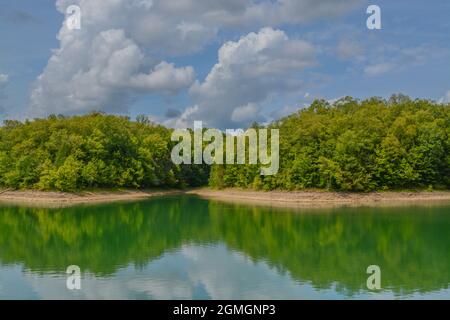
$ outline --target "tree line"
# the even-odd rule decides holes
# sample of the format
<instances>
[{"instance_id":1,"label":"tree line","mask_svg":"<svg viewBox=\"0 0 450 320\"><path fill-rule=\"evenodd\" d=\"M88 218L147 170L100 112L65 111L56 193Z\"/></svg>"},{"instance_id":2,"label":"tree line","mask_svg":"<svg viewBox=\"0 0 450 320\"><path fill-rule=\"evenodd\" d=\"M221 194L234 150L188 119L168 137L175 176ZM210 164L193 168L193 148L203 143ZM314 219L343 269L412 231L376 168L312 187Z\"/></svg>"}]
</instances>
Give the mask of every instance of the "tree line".
<instances>
[{"instance_id":1,"label":"tree line","mask_svg":"<svg viewBox=\"0 0 450 320\"><path fill-rule=\"evenodd\" d=\"M171 141L172 130L153 123L144 116L140 116L133 122L127 117L93 113L82 116L67 117L52 115L47 118L21 122L7 119L0 128L0 186L5 188L73 191L91 188L181 188L208 185L217 188L234 187L264 190L299 190L312 188L347 191L362 191L425 188L432 189L448 189L450 185L450 105L420 99L414 100L402 95L394 95L390 99L372 98L361 101L347 97L331 103L324 100L316 100L310 106L264 127L270 129L279 129L280 139L280 171L274 176L260 176L260 165L176 165L171 160L171 152L176 142ZM255 123L253 128L263 128Z\"/></svg>"},{"instance_id":2,"label":"tree line","mask_svg":"<svg viewBox=\"0 0 450 320\"><path fill-rule=\"evenodd\" d=\"M204 185L208 181L209 167L204 165L183 166L173 164L170 156L172 147L171 130L151 122L145 116L139 116L135 122L126 117L93 113L85 116L64 117L52 115L46 119L37 119L33 121L5 121L0 130L0 185L7 188L72 191L91 188L180 188Z\"/></svg>"},{"instance_id":3,"label":"tree line","mask_svg":"<svg viewBox=\"0 0 450 320\"><path fill-rule=\"evenodd\" d=\"M269 125L280 130L280 172L275 176L260 176L257 168L250 166L213 166L209 185L216 187L235 187L268 190L278 189L287 190L298 190L312 188L347 191L360 191L410 189L448 189L450 185L450 105L420 99L414 100L402 95L394 95L390 99L372 98L361 101L349 97L343 98L333 103L322 100L315 100L309 107Z\"/></svg>"}]
</instances>

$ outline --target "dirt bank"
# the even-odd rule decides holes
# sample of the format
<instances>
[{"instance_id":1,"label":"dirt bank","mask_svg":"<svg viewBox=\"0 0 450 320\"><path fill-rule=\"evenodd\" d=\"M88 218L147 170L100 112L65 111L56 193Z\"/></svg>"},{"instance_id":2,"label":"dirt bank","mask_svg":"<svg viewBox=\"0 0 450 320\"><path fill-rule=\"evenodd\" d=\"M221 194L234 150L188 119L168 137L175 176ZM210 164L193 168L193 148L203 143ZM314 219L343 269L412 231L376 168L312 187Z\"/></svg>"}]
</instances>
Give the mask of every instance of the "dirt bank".
<instances>
[{"instance_id":1,"label":"dirt bank","mask_svg":"<svg viewBox=\"0 0 450 320\"><path fill-rule=\"evenodd\" d=\"M233 189L220 190L204 189L197 189L186 193L195 194L205 198L214 199L223 201L276 206L295 207L299 206L308 207L325 207L348 206L373 206L416 205L450 204L450 192L445 191L435 192L382 192L362 193L340 192L312 191L296 191L290 192L272 191L268 192Z\"/></svg>"},{"instance_id":2,"label":"dirt bank","mask_svg":"<svg viewBox=\"0 0 450 320\"><path fill-rule=\"evenodd\" d=\"M313 207L317 208L343 206L382 206L405 205L421 205L450 204L450 192L390 192L356 193L316 191L300 191L290 192L272 191L268 192L241 190L237 189L215 190L205 188L187 191L173 190L143 190L103 191L71 193L63 192L23 191L0 190L0 203L18 203L36 206L67 206L77 204L102 203L120 201L131 201L147 199L152 197L179 194L187 194L196 195L206 198L236 203L290 207Z\"/></svg>"},{"instance_id":3,"label":"dirt bank","mask_svg":"<svg viewBox=\"0 0 450 320\"><path fill-rule=\"evenodd\" d=\"M170 190L155 191L151 190L147 191L128 190L118 191L106 191L84 192L73 193L63 192L26 191L16 191L0 190L0 203L21 203L31 205L38 205L63 206L86 203L99 203L121 201L128 201L141 200L153 197L160 196L178 194L182 191Z\"/></svg>"}]
</instances>

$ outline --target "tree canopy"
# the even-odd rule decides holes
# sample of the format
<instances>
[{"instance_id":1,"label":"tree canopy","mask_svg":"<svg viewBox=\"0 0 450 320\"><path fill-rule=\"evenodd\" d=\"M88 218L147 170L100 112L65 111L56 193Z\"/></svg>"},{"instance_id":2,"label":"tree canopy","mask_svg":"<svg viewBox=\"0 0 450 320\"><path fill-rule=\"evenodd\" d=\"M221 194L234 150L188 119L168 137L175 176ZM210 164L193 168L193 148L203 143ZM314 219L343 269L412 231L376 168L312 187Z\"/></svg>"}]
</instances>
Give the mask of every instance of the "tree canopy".
<instances>
[{"instance_id":1,"label":"tree canopy","mask_svg":"<svg viewBox=\"0 0 450 320\"><path fill-rule=\"evenodd\" d=\"M399 94L388 99L374 98L361 101L347 97L332 103L322 100L316 100L308 107L266 126L254 124L253 128L280 129L280 171L274 176L260 176L260 165L175 165L171 160L171 151L175 144L171 139L172 130L153 123L144 116L138 116L135 122L126 117L94 113L82 116L66 117L53 115L48 118L22 122L7 120L0 129L0 186L9 188L71 191L89 188L126 188L179 187L200 186L208 184L217 188L229 187L250 188L266 190L298 190L311 188L358 191L424 188L448 189L450 185L450 106L426 100L412 100Z\"/></svg>"},{"instance_id":2,"label":"tree canopy","mask_svg":"<svg viewBox=\"0 0 450 320\"><path fill-rule=\"evenodd\" d=\"M277 175L260 177L258 168L254 166L230 165L214 166L211 173L210 185L216 187L231 187L252 188L268 190L276 189L295 190L310 188L357 191L423 188L434 188L445 189L450 187L450 106L426 100L413 100L401 95L396 95L387 100L376 98L360 101L347 97L332 103L322 100L316 100L311 106L283 119L270 124L268 128L278 128L280 132L280 170Z\"/></svg>"},{"instance_id":3,"label":"tree canopy","mask_svg":"<svg viewBox=\"0 0 450 320\"><path fill-rule=\"evenodd\" d=\"M0 131L0 183L3 187L71 191L89 188L136 188L196 186L206 184L210 169L204 165L190 166L178 166L173 164L170 157L172 145L170 138L171 130L152 123L142 115L135 121L130 121L127 117L123 117L94 113L88 115L71 117L53 116L23 123L16 121L6 121Z\"/></svg>"}]
</instances>

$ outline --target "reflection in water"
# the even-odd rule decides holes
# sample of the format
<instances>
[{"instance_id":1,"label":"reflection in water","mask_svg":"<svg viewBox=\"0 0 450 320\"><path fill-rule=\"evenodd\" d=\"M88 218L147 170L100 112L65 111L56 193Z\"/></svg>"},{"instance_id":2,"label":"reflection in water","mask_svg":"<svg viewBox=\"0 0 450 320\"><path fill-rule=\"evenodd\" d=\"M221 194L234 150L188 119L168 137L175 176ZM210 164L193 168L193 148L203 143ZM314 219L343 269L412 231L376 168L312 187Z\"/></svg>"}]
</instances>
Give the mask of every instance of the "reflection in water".
<instances>
[{"instance_id":1,"label":"reflection in water","mask_svg":"<svg viewBox=\"0 0 450 320\"><path fill-rule=\"evenodd\" d=\"M154 199L149 201L56 209L29 208L13 206L0 208L0 298L101 298L124 299L144 298L163 299L240 299L368 298L424 297L450 298L449 284L450 280L450 208L445 206L428 208L360 208L332 209L311 213L297 213L291 210L244 206L204 200L189 195ZM366 290L366 267L374 264L381 266L383 291L375 295ZM79 265L84 272L81 292L68 291L65 286L66 267L73 264Z\"/></svg>"}]
</instances>

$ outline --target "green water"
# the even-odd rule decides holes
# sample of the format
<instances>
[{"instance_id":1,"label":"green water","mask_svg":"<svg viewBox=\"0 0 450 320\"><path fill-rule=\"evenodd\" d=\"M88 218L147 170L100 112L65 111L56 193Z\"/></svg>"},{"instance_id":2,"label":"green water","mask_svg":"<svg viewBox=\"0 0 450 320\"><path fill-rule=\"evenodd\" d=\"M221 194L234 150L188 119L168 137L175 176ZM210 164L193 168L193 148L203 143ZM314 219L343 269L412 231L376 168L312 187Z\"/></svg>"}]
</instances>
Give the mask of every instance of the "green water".
<instances>
[{"instance_id":1,"label":"green water","mask_svg":"<svg viewBox=\"0 0 450 320\"><path fill-rule=\"evenodd\" d=\"M221 203L190 196L174 196L139 202L75 207L59 209L30 208L17 206L0 206L0 299L318 299L380 299L429 298L450 299L450 206L386 208L347 208L320 210L279 209ZM70 265L78 265L82 270L81 290L68 290L66 269ZM378 265L381 269L381 290L370 291L366 284L368 276L366 270L369 265Z\"/></svg>"}]
</instances>

